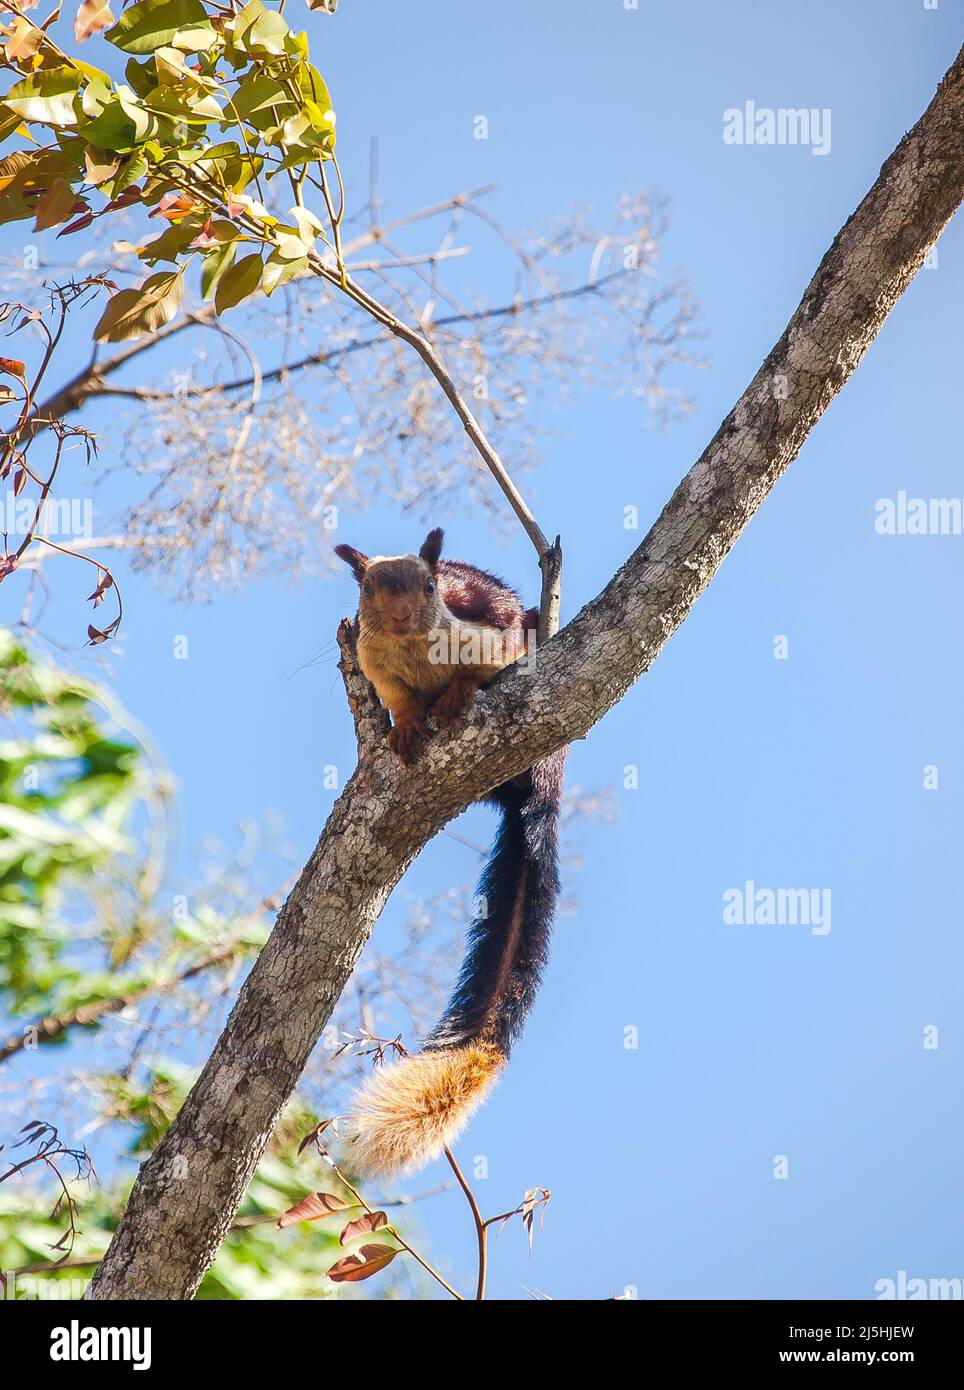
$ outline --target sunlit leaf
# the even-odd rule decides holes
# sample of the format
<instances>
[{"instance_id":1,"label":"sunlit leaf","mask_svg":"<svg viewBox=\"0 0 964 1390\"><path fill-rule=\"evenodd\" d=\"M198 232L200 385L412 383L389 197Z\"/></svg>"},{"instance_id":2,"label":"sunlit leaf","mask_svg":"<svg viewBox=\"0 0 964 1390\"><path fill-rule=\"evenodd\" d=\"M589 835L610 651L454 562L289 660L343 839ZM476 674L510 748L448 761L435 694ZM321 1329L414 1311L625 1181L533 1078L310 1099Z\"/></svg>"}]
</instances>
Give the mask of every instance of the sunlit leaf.
<instances>
[{"instance_id":1,"label":"sunlit leaf","mask_svg":"<svg viewBox=\"0 0 964 1390\"><path fill-rule=\"evenodd\" d=\"M120 167L119 160L110 158L105 152L89 146L84 153L86 176L85 182L92 186L98 186L114 176Z\"/></svg>"},{"instance_id":2,"label":"sunlit leaf","mask_svg":"<svg viewBox=\"0 0 964 1390\"><path fill-rule=\"evenodd\" d=\"M350 1255L339 1261L327 1270L328 1278L335 1282L359 1282L379 1272L390 1264L399 1252L396 1248L382 1245L369 1245L363 1247L358 1255Z\"/></svg>"},{"instance_id":3,"label":"sunlit leaf","mask_svg":"<svg viewBox=\"0 0 964 1390\"><path fill-rule=\"evenodd\" d=\"M302 1221L314 1221L334 1213L338 1213L350 1209L348 1204L341 1198L331 1193L317 1192L308 1196L286 1211L278 1220L276 1224L279 1230Z\"/></svg>"},{"instance_id":4,"label":"sunlit leaf","mask_svg":"<svg viewBox=\"0 0 964 1390\"><path fill-rule=\"evenodd\" d=\"M293 258L275 251L265 264L261 282L265 294L270 296L274 290L287 283L307 271L309 262L306 254Z\"/></svg>"},{"instance_id":5,"label":"sunlit leaf","mask_svg":"<svg viewBox=\"0 0 964 1390\"><path fill-rule=\"evenodd\" d=\"M215 298L216 311L220 314L242 302L257 290L261 282L263 267L261 256L255 253L239 260L225 273L218 283Z\"/></svg>"},{"instance_id":6,"label":"sunlit leaf","mask_svg":"<svg viewBox=\"0 0 964 1390\"><path fill-rule=\"evenodd\" d=\"M344 1245L358 1236L370 1234L388 1225L388 1219L386 1213L382 1211L368 1212L346 1224L340 1236L340 1243Z\"/></svg>"},{"instance_id":7,"label":"sunlit leaf","mask_svg":"<svg viewBox=\"0 0 964 1390\"><path fill-rule=\"evenodd\" d=\"M232 264L236 254L236 244L228 242L222 245L217 245L204 256L202 265L201 282L202 297L206 300L211 298L221 278Z\"/></svg>"},{"instance_id":8,"label":"sunlit leaf","mask_svg":"<svg viewBox=\"0 0 964 1390\"><path fill-rule=\"evenodd\" d=\"M157 330L174 317L183 295L183 270L172 273L161 272L149 277L138 288L122 290L113 295L95 329L94 336L97 341L117 342L139 337Z\"/></svg>"},{"instance_id":9,"label":"sunlit leaf","mask_svg":"<svg viewBox=\"0 0 964 1390\"><path fill-rule=\"evenodd\" d=\"M9 60L31 58L38 50L43 38L42 31L29 20L22 16L17 16L12 32L7 39L4 51L5 57Z\"/></svg>"},{"instance_id":10,"label":"sunlit leaf","mask_svg":"<svg viewBox=\"0 0 964 1390\"><path fill-rule=\"evenodd\" d=\"M74 100L83 76L76 68L60 67L34 74L15 84L2 99L6 105L25 119L55 126L75 126L78 119L74 109Z\"/></svg>"},{"instance_id":11,"label":"sunlit leaf","mask_svg":"<svg viewBox=\"0 0 964 1390\"><path fill-rule=\"evenodd\" d=\"M141 0L124 11L115 27L106 36L109 41L125 52L138 55L152 53L159 48L171 45L176 35L184 35L195 29L199 31L199 38L205 31L211 32L208 16L200 0Z\"/></svg>"},{"instance_id":12,"label":"sunlit leaf","mask_svg":"<svg viewBox=\"0 0 964 1390\"><path fill-rule=\"evenodd\" d=\"M106 0L82 0L74 19L74 34L76 42L81 43L94 34L101 32L114 22L114 16Z\"/></svg>"}]
</instances>

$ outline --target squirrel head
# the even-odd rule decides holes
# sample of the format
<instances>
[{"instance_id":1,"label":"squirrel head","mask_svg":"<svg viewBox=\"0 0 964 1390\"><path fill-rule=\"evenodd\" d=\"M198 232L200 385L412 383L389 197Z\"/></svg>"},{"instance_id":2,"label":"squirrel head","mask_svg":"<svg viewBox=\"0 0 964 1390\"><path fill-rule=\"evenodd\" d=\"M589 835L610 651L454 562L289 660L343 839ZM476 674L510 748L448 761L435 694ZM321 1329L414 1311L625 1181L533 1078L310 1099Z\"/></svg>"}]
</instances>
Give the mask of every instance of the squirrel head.
<instances>
[{"instance_id":1,"label":"squirrel head","mask_svg":"<svg viewBox=\"0 0 964 1390\"><path fill-rule=\"evenodd\" d=\"M359 626L368 635L382 635L399 639L427 634L437 627L446 610L437 589L437 573L444 531L437 527L429 533L422 545L418 555L370 558L348 545L337 545L334 552L348 564L360 586Z\"/></svg>"}]
</instances>

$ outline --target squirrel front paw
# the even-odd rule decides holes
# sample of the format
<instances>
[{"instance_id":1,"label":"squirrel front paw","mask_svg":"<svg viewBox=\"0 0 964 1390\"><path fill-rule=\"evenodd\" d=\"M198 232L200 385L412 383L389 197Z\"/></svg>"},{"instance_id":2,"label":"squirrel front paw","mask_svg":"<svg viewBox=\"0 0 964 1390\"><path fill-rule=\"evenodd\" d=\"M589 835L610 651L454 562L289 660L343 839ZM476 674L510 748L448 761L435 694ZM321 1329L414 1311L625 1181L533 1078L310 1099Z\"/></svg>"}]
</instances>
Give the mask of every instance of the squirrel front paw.
<instances>
[{"instance_id":1,"label":"squirrel front paw","mask_svg":"<svg viewBox=\"0 0 964 1390\"><path fill-rule=\"evenodd\" d=\"M388 740L389 746L403 764L410 765L418 758L422 744L427 732L424 725L410 719L395 723L389 733Z\"/></svg>"},{"instance_id":2,"label":"squirrel front paw","mask_svg":"<svg viewBox=\"0 0 964 1390\"><path fill-rule=\"evenodd\" d=\"M457 726L466 710L472 705L477 687L476 683L454 679L429 708L429 715L435 719L441 731Z\"/></svg>"}]
</instances>

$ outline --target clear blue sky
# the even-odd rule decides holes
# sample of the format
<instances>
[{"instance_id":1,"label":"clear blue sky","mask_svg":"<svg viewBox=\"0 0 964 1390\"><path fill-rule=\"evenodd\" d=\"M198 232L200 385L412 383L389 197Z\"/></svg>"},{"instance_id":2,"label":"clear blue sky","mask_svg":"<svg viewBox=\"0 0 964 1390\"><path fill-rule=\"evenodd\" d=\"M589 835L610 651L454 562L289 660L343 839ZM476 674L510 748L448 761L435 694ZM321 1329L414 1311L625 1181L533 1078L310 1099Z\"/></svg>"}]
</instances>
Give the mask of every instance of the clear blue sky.
<instances>
[{"instance_id":1,"label":"clear blue sky","mask_svg":"<svg viewBox=\"0 0 964 1390\"><path fill-rule=\"evenodd\" d=\"M463 1157L488 1156L483 1205L500 1211L532 1184L549 1185L556 1196L531 1259L519 1231L507 1231L495 1249L493 1293L514 1299L524 1286L559 1297L600 1298L631 1285L645 1297L872 1297L878 1278L964 1276L960 1180L964 1153L960 848L964 810L964 677L958 620L964 537L883 537L874 532L875 501L897 494L961 497L963 224L957 220L940 239L938 268L921 273L687 622L644 680L570 756L569 779L587 788L614 787L620 819L585 832L576 913L562 921L542 996L506 1079L460 1146ZM622 6L622 0L496 0L479 7L344 0L336 20L312 15L307 28L334 97L348 182L365 187L369 135L380 135L383 198L404 210L493 179L493 209L511 226L545 225L557 211L584 201L606 218L621 192L649 189L672 197L666 260L686 271L701 305L709 369L695 378L696 408L686 423L647 433L633 400L600 392L557 405L543 470L525 481L537 515L566 542L566 613L590 599L641 537L622 528L628 503L648 525L778 337L819 260L903 133L921 114L961 40L959 4L880 0ZM137 576L126 579L127 631L111 677L126 705L154 732L179 780L184 869L208 832L231 842L240 819L275 807L306 854L333 799L320 785L324 764L351 765L352 728L332 666L282 680L328 639L355 596L345 580L260 583L191 610L174 605ZM724 145L722 111L751 99L759 106L831 108L831 152ZM751 879L761 886L830 888L833 930L723 924L722 893ZM482 516L445 513L449 554L494 567L534 597L533 565L523 540L493 547ZM371 513L344 517L339 538L382 553L413 547L419 528L387 498ZM422 1211L433 1247L465 1278L474 1242L459 1201L443 1196ZM473 872L472 852L443 837L415 865L404 887L428 894ZM481 810L465 819L466 834L485 840L495 822ZM190 636L190 661L171 659L176 633ZM622 790L626 764L639 766L639 790ZM472 139L475 115L488 116L489 140ZM395 899L378 930L390 932L403 909ZM926 764L939 768L939 790L923 789ZM773 1179L774 1156L787 1155L788 1180ZM788 638L789 660L773 660L776 636ZM924 1049L926 1026L939 1028L939 1049ZM626 1027L638 1028L638 1048L623 1047Z\"/></svg>"}]
</instances>

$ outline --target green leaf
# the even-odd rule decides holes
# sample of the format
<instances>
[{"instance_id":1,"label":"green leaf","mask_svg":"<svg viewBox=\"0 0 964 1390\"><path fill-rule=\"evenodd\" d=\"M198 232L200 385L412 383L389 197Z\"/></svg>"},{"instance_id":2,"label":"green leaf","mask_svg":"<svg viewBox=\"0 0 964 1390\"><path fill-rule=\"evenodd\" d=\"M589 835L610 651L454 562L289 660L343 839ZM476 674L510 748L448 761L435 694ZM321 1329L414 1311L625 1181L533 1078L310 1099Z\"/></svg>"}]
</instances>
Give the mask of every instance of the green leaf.
<instances>
[{"instance_id":1,"label":"green leaf","mask_svg":"<svg viewBox=\"0 0 964 1390\"><path fill-rule=\"evenodd\" d=\"M221 121L225 118L221 106L212 95L201 93L183 84L181 87L159 86L151 90L144 99L147 107L154 112L161 112L167 117L186 126L206 126L213 121Z\"/></svg>"},{"instance_id":2,"label":"green leaf","mask_svg":"<svg viewBox=\"0 0 964 1390\"><path fill-rule=\"evenodd\" d=\"M77 115L74 108L74 98L81 85L81 75L75 68L61 67L32 75L17 83L2 99L6 106L25 119L54 126L72 126L77 124Z\"/></svg>"},{"instance_id":3,"label":"green leaf","mask_svg":"<svg viewBox=\"0 0 964 1390\"><path fill-rule=\"evenodd\" d=\"M266 295L270 295L278 287L285 284L308 269L308 259L306 254L294 259L284 257L276 251L269 258L265 265L262 280L262 287Z\"/></svg>"},{"instance_id":4,"label":"green leaf","mask_svg":"<svg viewBox=\"0 0 964 1390\"><path fill-rule=\"evenodd\" d=\"M169 226L153 241L139 248L137 252L138 258L153 266L160 261L167 261L176 264L180 256L199 232L203 224L203 218L199 216L187 216L178 223Z\"/></svg>"},{"instance_id":5,"label":"green leaf","mask_svg":"<svg viewBox=\"0 0 964 1390\"><path fill-rule=\"evenodd\" d=\"M204 255L201 278L202 297L206 300L211 298L221 279L234 262L237 243L229 242L211 249Z\"/></svg>"},{"instance_id":6,"label":"green leaf","mask_svg":"<svg viewBox=\"0 0 964 1390\"><path fill-rule=\"evenodd\" d=\"M139 62L133 56L128 62L125 68L125 77L129 85L139 97L144 98L148 92L158 85L158 77L156 64L153 57L143 62Z\"/></svg>"},{"instance_id":7,"label":"green leaf","mask_svg":"<svg viewBox=\"0 0 964 1390\"><path fill-rule=\"evenodd\" d=\"M236 43L261 16L266 13L262 0L250 0L237 15L234 20L232 28L233 38Z\"/></svg>"},{"instance_id":8,"label":"green leaf","mask_svg":"<svg viewBox=\"0 0 964 1390\"><path fill-rule=\"evenodd\" d=\"M239 148L236 142L230 141L208 146L202 146L189 150L178 151L178 163L187 165L200 161L209 161L222 160L230 156L238 156Z\"/></svg>"},{"instance_id":9,"label":"green leaf","mask_svg":"<svg viewBox=\"0 0 964 1390\"><path fill-rule=\"evenodd\" d=\"M234 94L227 111L241 120L251 120L253 115L258 112L267 112L266 121L273 122L277 119L272 113L272 108L286 108L295 109L295 104L287 91L273 78L260 74L253 74L245 77Z\"/></svg>"},{"instance_id":10,"label":"green leaf","mask_svg":"<svg viewBox=\"0 0 964 1390\"><path fill-rule=\"evenodd\" d=\"M316 239L324 230L323 225L318 217L309 209L299 206L293 206L287 214L293 218L298 228L300 238L306 248L310 249Z\"/></svg>"},{"instance_id":11,"label":"green leaf","mask_svg":"<svg viewBox=\"0 0 964 1390\"><path fill-rule=\"evenodd\" d=\"M134 152L116 175L111 186L111 197L115 198L128 187L139 180L148 171L148 160L142 152Z\"/></svg>"},{"instance_id":12,"label":"green leaf","mask_svg":"<svg viewBox=\"0 0 964 1390\"><path fill-rule=\"evenodd\" d=\"M105 35L110 42L127 53L140 55L152 53L160 47L171 46L176 34L190 43L190 34L197 29L199 42L205 33L213 33L205 9L199 0L140 0L122 14L116 26Z\"/></svg>"},{"instance_id":13,"label":"green leaf","mask_svg":"<svg viewBox=\"0 0 964 1390\"><path fill-rule=\"evenodd\" d=\"M235 306L256 292L261 282L263 267L261 256L256 253L245 257L233 265L222 277L217 286L215 301L216 311L220 314Z\"/></svg>"},{"instance_id":14,"label":"green leaf","mask_svg":"<svg viewBox=\"0 0 964 1390\"><path fill-rule=\"evenodd\" d=\"M289 32L289 26L281 14L274 11L264 11L257 19L244 36L243 46L250 52L265 53L272 55L282 55L285 50L285 38Z\"/></svg>"},{"instance_id":15,"label":"green leaf","mask_svg":"<svg viewBox=\"0 0 964 1390\"><path fill-rule=\"evenodd\" d=\"M157 123L150 113L141 106L134 92L129 88L123 85L117 87L117 98L124 113L133 124L137 143L140 143L155 134L157 130Z\"/></svg>"},{"instance_id":16,"label":"green leaf","mask_svg":"<svg viewBox=\"0 0 964 1390\"><path fill-rule=\"evenodd\" d=\"M187 29L178 31L171 40L171 46L185 53L204 52L221 43L221 38L210 23L204 26L192 26Z\"/></svg>"},{"instance_id":17,"label":"green leaf","mask_svg":"<svg viewBox=\"0 0 964 1390\"><path fill-rule=\"evenodd\" d=\"M81 91L81 110L83 115L92 118L100 114L103 110L114 98L111 84L109 79L96 79L87 83Z\"/></svg>"},{"instance_id":18,"label":"green leaf","mask_svg":"<svg viewBox=\"0 0 964 1390\"><path fill-rule=\"evenodd\" d=\"M181 301L184 289L183 268L175 273L161 272L149 277L138 288L119 291L112 297L94 331L96 341L120 342L154 332L173 318Z\"/></svg>"},{"instance_id":19,"label":"green leaf","mask_svg":"<svg viewBox=\"0 0 964 1390\"><path fill-rule=\"evenodd\" d=\"M22 124L22 117L16 112L10 110L0 105L0 143L2 143L18 126Z\"/></svg>"},{"instance_id":20,"label":"green leaf","mask_svg":"<svg viewBox=\"0 0 964 1390\"><path fill-rule=\"evenodd\" d=\"M317 105L328 123L333 124L335 119L330 92L324 79L315 67L309 64L304 64L299 72L298 85L304 99Z\"/></svg>"},{"instance_id":21,"label":"green leaf","mask_svg":"<svg viewBox=\"0 0 964 1390\"><path fill-rule=\"evenodd\" d=\"M80 131L86 140L98 148L115 152L126 152L134 149L146 137L151 128L148 113L141 113L136 121L130 114L133 105L128 101L125 105L118 96L113 96L97 115L80 123Z\"/></svg>"}]
</instances>

